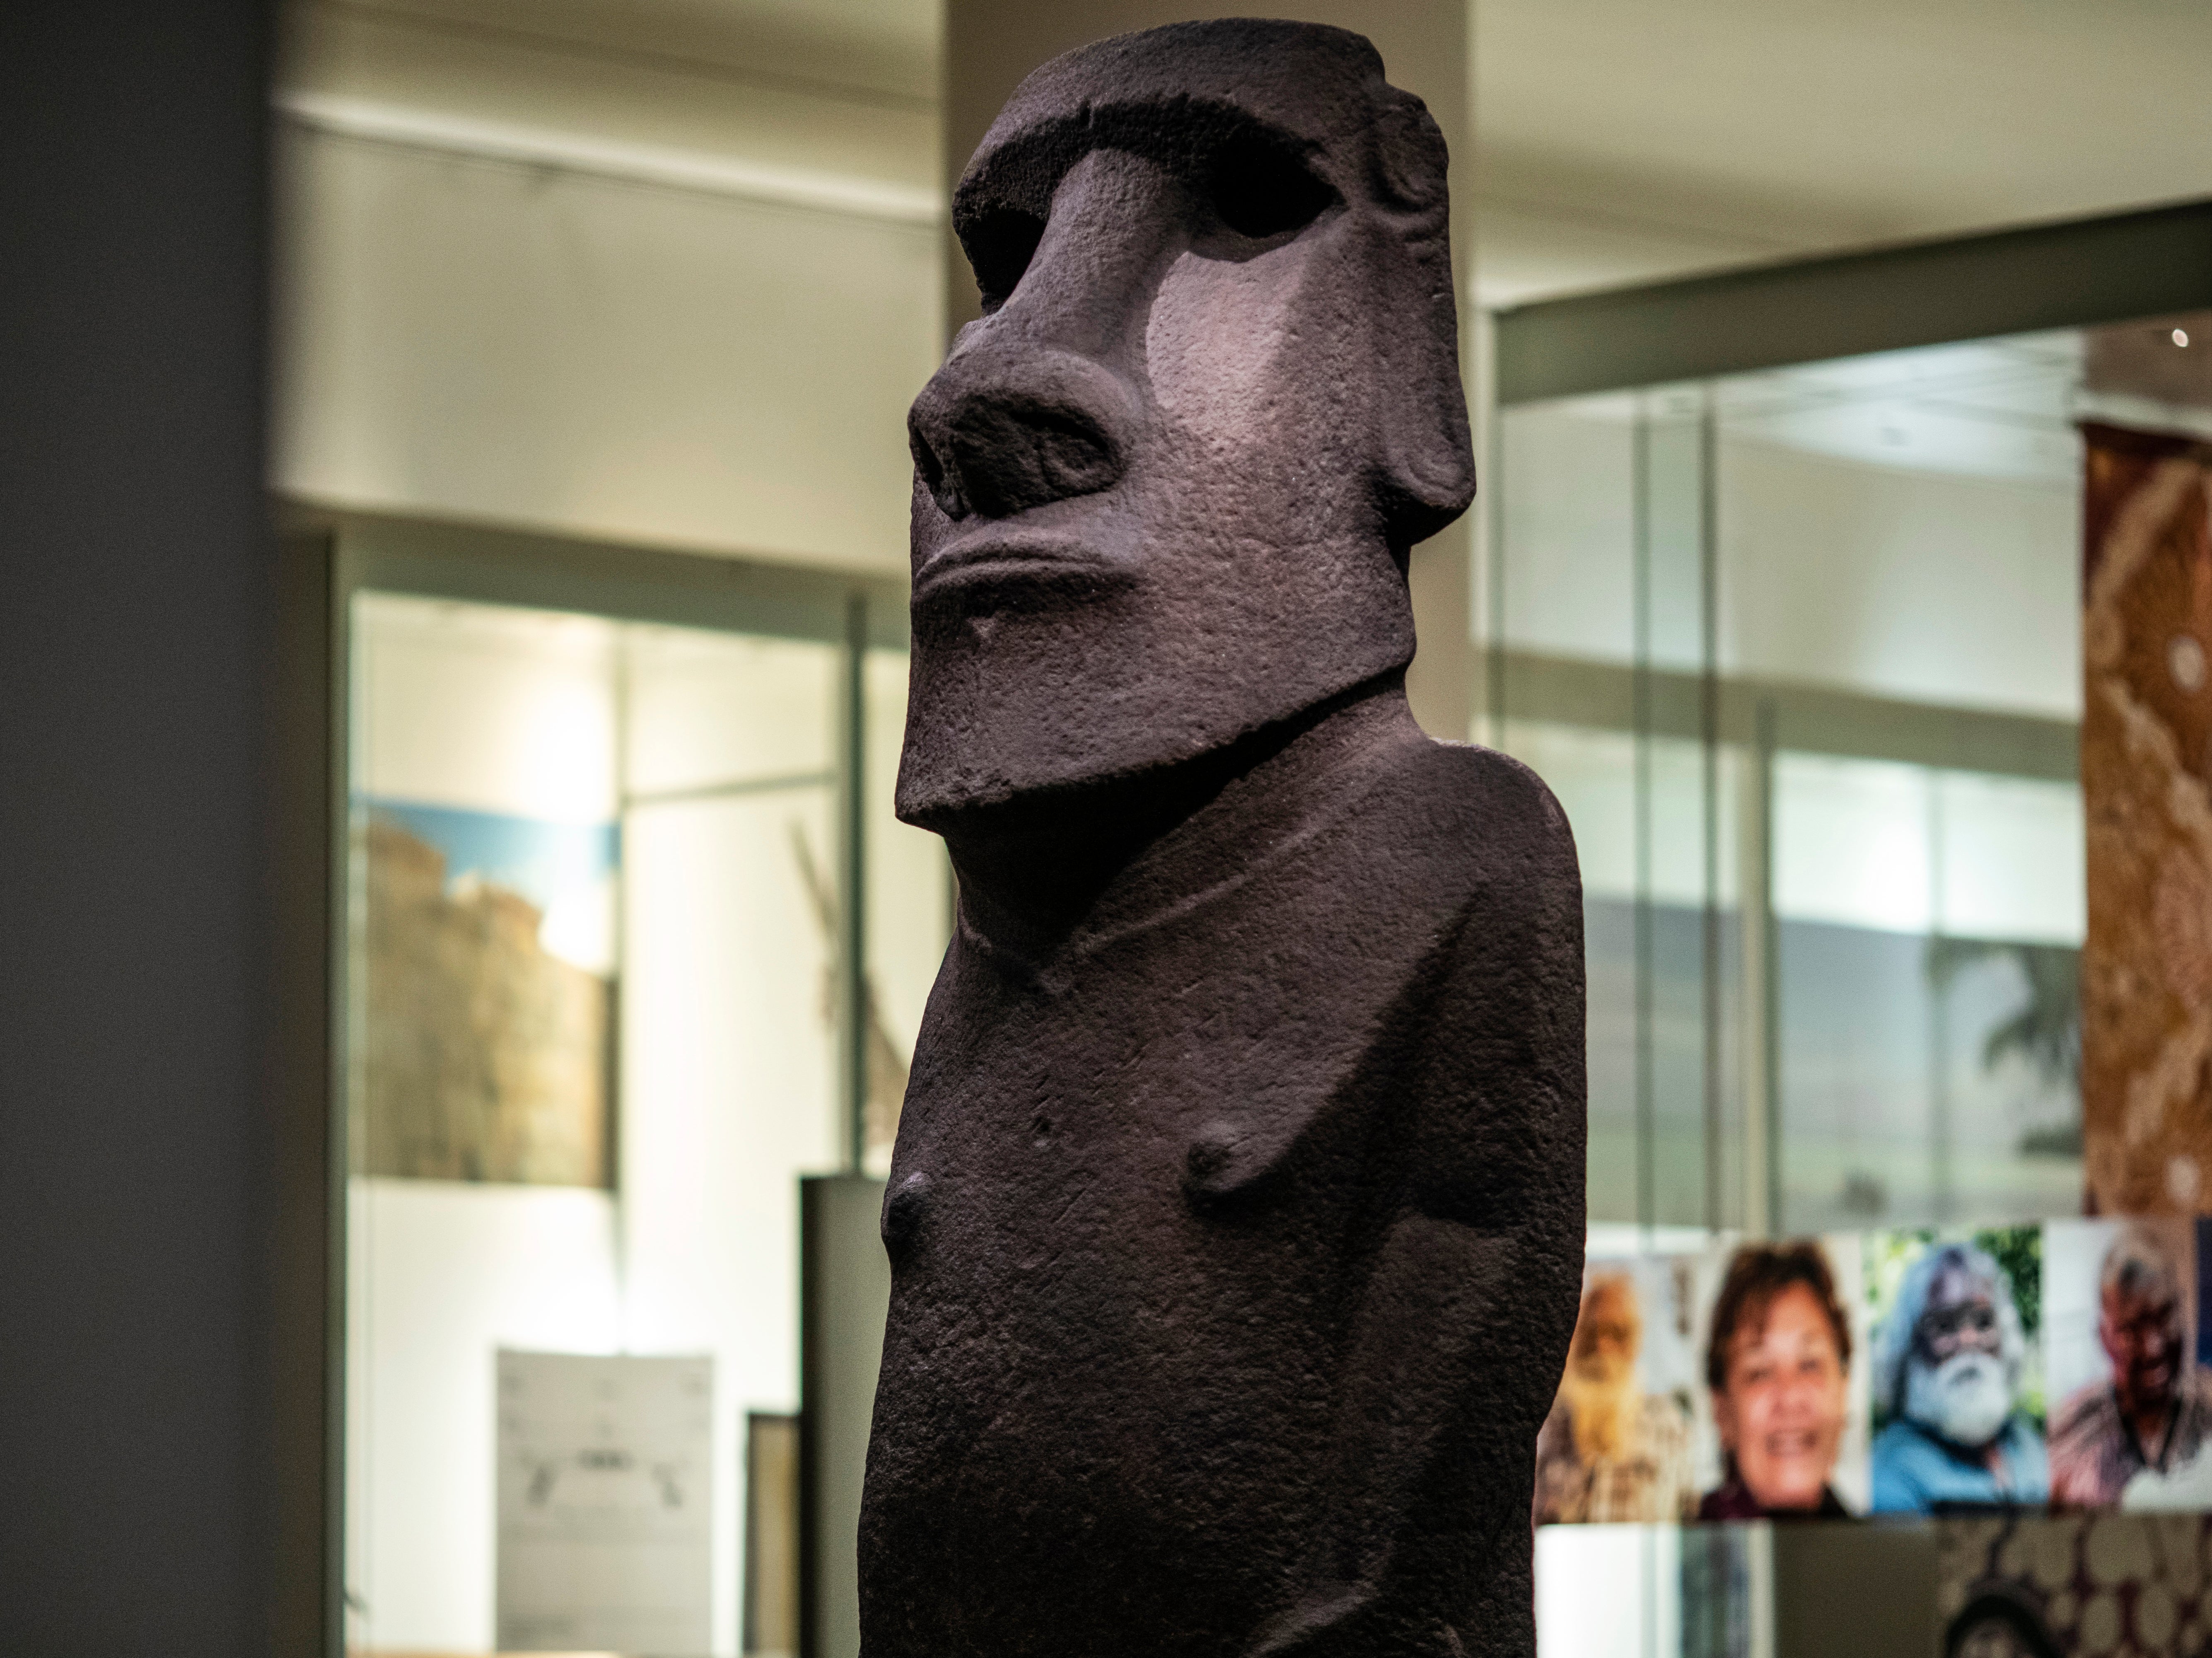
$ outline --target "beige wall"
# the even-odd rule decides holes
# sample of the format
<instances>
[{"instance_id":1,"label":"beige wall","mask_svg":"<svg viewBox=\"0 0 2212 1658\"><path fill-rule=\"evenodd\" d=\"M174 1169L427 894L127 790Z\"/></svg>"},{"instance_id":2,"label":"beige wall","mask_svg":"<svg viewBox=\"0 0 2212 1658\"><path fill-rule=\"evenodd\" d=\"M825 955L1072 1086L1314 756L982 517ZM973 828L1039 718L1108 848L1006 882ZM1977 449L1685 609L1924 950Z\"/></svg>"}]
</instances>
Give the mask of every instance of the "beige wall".
<instances>
[{"instance_id":1,"label":"beige wall","mask_svg":"<svg viewBox=\"0 0 2212 1658\"><path fill-rule=\"evenodd\" d=\"M289 494L319 501L432 517L479 519L706 552L883 570L904 568L908 468L902 414L937 359L936 248L931 228L452 155L325 133L295 133L286 157L276 483Z\"/></svg>"},{"instance_id":2,"label":"beige wall","mask_svg":"<svg viewBox=\"0 0 2212 1658\"><path fill-rule=\"evenodd\" d=\"M283 83L275 485L295 498L402 514L491 522L643 544L886 573L904 569L908 469L903 413L940 353L934 102L890 93L676 67L647 56L431 27L420 19L316 9L296 15Z\"/></svg>"}]
</instances>

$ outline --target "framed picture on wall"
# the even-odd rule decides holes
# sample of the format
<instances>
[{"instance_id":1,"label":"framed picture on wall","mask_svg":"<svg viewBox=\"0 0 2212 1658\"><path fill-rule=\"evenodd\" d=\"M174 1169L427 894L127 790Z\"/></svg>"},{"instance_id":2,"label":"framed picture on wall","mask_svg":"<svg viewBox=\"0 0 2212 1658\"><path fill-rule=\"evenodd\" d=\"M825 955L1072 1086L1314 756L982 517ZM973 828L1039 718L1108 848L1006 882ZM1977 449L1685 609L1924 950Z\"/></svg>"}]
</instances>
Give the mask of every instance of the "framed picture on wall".
<instances>
[{"instance_id":1,"label":"framed picture on wall","mask_svg":"<svg viewBox=\"0 0 2212 1658\"><path fill-rule=\"evenodd\" d=\"M365 1174L487 1182L595 1187L611 1186L615 1005L612 934L619 840L617 824L559 823L418 802L369 799L358 817L358 864L365 886Z\"/></svg>"}]
</instances>

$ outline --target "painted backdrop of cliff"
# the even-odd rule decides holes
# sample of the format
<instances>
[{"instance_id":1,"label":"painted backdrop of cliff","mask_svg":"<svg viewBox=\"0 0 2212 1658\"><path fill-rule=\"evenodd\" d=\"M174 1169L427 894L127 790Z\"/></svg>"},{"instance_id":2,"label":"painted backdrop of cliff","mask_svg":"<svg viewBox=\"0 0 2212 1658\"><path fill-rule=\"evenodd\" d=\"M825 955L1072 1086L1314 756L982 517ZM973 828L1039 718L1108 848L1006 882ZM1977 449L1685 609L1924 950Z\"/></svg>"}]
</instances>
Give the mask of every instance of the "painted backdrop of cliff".
<instances>
[{"instance_id":1,"label":"painted backdrop of cliff","mask_svg":"<svg viewBox=\"0 0 2212 1658\"><path fill-rule=\"evenodd\" d=\"M611 945L616 826L564 824L379 800L359 820L355 869L366 885L365 931L356 1005L362 1024L364 1171L374 1175L605 1187L612 1184L614 983Z\"/></svg>"}]
</instances>

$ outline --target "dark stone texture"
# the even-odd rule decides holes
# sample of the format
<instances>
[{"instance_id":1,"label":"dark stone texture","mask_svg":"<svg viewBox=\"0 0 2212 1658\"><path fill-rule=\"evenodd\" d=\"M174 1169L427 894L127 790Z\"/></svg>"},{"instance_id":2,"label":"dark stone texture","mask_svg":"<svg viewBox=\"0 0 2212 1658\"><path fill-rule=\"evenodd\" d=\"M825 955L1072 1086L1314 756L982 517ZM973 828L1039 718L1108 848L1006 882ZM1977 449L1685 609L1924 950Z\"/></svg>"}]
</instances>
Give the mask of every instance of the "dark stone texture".
<instances>
[{"instance_id":1,"label":"dark stone texture","mask_svg":"<svg viewBox=\"0 0 2212 1658\"><path fill-rule=\"evenodd\" d=\"M1582 1254L1584 1083L1579 884L1566 822L1539 780L1507 757L1424 737L1405 708L1407 549L1465 509L1474 483L1457 364L1441 137L1358 36L1313 26L1238 21L1172 26L1085 47L1030 76L988 136L955 199L955 221L989 307L915 404L914 672L899 812L945 836L961 881L960 922L925 1017L883 1218L894 1281L859 1544L867 1657L1530 1653L1529 1512L1534 1448L1575 1321Z\"/></svg>"}]
</instances>

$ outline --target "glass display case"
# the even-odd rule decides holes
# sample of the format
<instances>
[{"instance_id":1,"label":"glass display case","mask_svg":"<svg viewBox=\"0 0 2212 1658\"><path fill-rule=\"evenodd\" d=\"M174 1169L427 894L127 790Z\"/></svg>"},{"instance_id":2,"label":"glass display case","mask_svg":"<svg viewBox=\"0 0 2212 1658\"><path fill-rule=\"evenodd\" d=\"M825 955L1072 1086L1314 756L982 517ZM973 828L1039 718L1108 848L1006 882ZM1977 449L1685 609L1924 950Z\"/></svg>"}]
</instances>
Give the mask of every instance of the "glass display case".
<instances>
[{"instance_id":1,"label":"glass display case","mask_svg":"<svg viewBox=\"0 0 2212 1658\"><path fill-rule=\"evenodd\" d=\"M2203 1241L2153 1240L2112 1200L2115 1137L2152 1142L2137 1096L2188 1041L2170 1032L2118 1098L2083 1104L2084 963L2098 890L2095 828L2114 808L2084 793L2084 590L2120 514L2141 509L2148 477L2175 500L2212 428L2212 328L2180 210L1553 301L1498 317L1478 612L1485 655L1474 735L1518 756L1550 783L1574 826L1583 872L1589 989L1590 1275L1577 1350L1539 1467L1611 1453L1564 1448L1576 1392L1612 1364L1684 1441L1692 1511L1747 1522L1685 1527L1571 1499L1541 1517L1643 1521L1540 1527L1538 1597L1543 1642L1584 1658L1875 1649L1865 1616L1925 1633L2018 1588L1937 1578L1981 1546L1936 1540L1900 1471L1911 1412L1895 1338L1942 1260L1987 1275L2005 1327L2006 1451L1984 1500L2043 1505L2045 1439L2111 1388L2096 1287L2134 1249L2160 1282L2201 1283ZM1811 1250L1839 1377L1824 1500L1843 1515L1905 1505L1905 1525L1770 1526L1748 1501L1721 1283L1747 1264L1780 1276ZM2160 617L2143 697L2174 733L2106 738L2164 754L2186 793L2205 618L2189 607L2190 531L2179 507L2142 580L2183 584ZM2160 1453L2123 1502L2114 1482L2102 1506L2191 1506ZM2162 1208L2197 1206L2198 1163L2175 1153L2152 1180ZM2194 961L2179 898L2143 951ZM2173 1315L2201 1364L2209 1333L2193 1303Z\"/></svg>"},{"instance_id":2,"label":"glass display case","mask_svg":"<svg viewBox=\"0 0 2212 1658\"><path fill-rule=\"evenodd\" d=\"M938 842L890 815L904 708L903 604L828 577L733 592L710 565L609 550L559 574L519 576L501 537L361 523L338 528L346 665L343 1065L345 1115L344 1574L349 1649L365 1653L570 1649L723 1653L791 1647L798 1521L788 1425L799 1408L799 1178L886 1167L908 1060L946 933L950 881Z\"/></svg>"},{"instance_id":3,"label":"glass display case","mask_svg":"<svg viewBox=\"0 0 2212 1658\"><path fill-rule=\"evenodd\" d=\"M1782 1231L2062 1213L2078 1206L2081 1180L2068 1006L2084 916L2081 811L2074 745L2079 711L2079 446L2071 428L2081 346L2078 334L2038 334L1508 406L1499 412L1491 714L1503 744L1551 780L1576 827L1586 880L1591 995L1591 1211L1594 1220Z\"/></svg>"}]
</instances>

